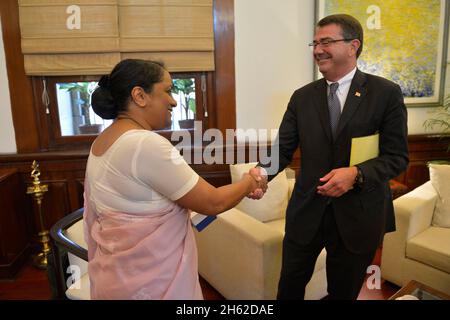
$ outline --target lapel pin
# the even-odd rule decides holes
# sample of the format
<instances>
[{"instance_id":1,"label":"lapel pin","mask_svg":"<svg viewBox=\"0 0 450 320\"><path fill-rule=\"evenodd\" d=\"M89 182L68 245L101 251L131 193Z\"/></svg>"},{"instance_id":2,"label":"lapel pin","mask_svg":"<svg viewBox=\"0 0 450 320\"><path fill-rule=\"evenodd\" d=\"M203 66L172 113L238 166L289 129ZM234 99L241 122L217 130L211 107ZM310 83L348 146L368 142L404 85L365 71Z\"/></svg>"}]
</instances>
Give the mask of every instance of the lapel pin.
<instances>
[{"instance_id":1,"label":"lapel pin","mask_svg":"<svg viewBox=\"0 0 450 320\"><path fill-rule=\"evenodd\" d=\"M357 91L355 92L355 96L360 97L361 95L361 93Z\"/></svg>"}]
</instances>

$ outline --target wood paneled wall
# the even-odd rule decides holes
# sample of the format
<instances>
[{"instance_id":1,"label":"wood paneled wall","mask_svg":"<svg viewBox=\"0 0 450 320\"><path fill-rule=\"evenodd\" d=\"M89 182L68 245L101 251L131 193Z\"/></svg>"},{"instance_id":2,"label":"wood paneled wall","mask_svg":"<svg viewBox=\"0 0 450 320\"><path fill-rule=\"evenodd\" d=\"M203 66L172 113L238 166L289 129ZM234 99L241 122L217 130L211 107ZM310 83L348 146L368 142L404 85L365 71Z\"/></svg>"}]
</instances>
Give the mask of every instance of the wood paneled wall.
<instances>
[{"instance_id":1,"label":"wood paneled wall","mask_svg":"<svg viewBox=\"0 0 450 320\"><path fill-rule=\"evenodd\" d=\"M28 228L31 221L30 208L26 199L25 191L17 169L13 168L4 169L0 168L0 265L0 279L5 278L12 278L15 274L20 266L25 262L28 256L30 230Z\"/></svg>"},{"instance_id":2,"label":"wood paneled wall","mask_svg":"<svg viewBox=\"0 0 450 320\"><path fill-rule=\"evenodd\" d=\"M429 171L427 165L430 161L450 160L450 135L444 136L435 136L413 135L408 137L409 145L409 152L410 162L407 171L396 179L406 185L411 190L429 180Z\"/></svg>"}]
</instances>

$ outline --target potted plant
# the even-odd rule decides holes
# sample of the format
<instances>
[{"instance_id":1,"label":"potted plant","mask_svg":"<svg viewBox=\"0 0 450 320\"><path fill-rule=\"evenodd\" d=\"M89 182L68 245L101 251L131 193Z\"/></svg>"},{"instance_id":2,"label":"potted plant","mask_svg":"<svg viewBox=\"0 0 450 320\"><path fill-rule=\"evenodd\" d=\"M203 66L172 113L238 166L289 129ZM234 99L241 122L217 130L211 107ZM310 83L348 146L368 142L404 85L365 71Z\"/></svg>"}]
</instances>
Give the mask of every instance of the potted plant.
<instances>
[{"instance_id":1,"label":"potted plant","mask_svg":"<svg viewBox=\"0 0 450 320\"><path fill-rule=\"evenodd\" d=\"M433 117L429 119L426 120L423 125L426 129L430 129L430 130L436 127L442 129L442 133L447 134L445 133L450 133L450 95L444 99L444 103L442 107L440 107L433 111ZM450 151L450 144L448 147L448 151Z\"/></svg>"},{"instance_id":2,"label":"potted plant","mask_svg":"<svg viewBox=\"0 0 450 320\"><path fill-rule=\"evenodd\" d=\"M437 109L433 111L433 117L425 121L423 125L426 129L432 129L436 127L442 129L442 133L445 134L450 133L450 95L444 99L444 103L442 107L438 107ZM450 162L447 160L432 160L428 164L432 163L437 164L449 164ZM450 152L450 143L446 150Z\"/></svg>"},{"instance_id":3,"label":"potted plant","mask_svg":"<svg viewBox=\"0 0 450 320\"><path fill-rule=\"evenodd\" d=\"M100 132L102 128L102 124L92 123L90 115L90 98L93 91L93 87L92 82L75 82L73 83L66 83L61 85L60 88L65 90L71 93L72 102L80 106L81 110L82 122L78 126L79 132L82 134L96 134Z\"/></svg>"},{"instance_id":4,"label":"potted plant","mask_svg":"<svg viewBox=\"0 0 450 320\"><path fill-rule=\"evenodd\" d=\"M185 119L179 120L179 124L180 128L184 129L193 128L194 126L194 119L190 118L189 110L195 115L196 110L195 99L192 99L190 95L191 93L195 92L195 85L193 80L188 78L189 79L174 79L173 84L173 92L178 94L182 96L180 104L184 111Z\"/></svg>"}]
</instances>

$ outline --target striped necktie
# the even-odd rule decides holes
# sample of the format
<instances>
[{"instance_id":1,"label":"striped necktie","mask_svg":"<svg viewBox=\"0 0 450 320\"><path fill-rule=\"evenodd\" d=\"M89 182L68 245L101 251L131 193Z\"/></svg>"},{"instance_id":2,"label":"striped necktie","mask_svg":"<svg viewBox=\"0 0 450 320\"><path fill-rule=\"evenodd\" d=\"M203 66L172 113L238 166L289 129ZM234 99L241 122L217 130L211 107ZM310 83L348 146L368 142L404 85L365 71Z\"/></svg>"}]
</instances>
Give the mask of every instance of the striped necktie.
<instances>
[{"instance_id":1,"label":"striped necktie","mask_svg":"<svg viewBox=\"0 0 450 320\"><path fill-rule=\"evenodd\" d=\"M333 141L336 137L335 136L341 113L341 107L339 99L336 93L337 90L339 86L339 83L335 82L330 85L330 88L328 98L328 103L330 120L330 124L333 137Z\"/></svg>"}]
</instances>

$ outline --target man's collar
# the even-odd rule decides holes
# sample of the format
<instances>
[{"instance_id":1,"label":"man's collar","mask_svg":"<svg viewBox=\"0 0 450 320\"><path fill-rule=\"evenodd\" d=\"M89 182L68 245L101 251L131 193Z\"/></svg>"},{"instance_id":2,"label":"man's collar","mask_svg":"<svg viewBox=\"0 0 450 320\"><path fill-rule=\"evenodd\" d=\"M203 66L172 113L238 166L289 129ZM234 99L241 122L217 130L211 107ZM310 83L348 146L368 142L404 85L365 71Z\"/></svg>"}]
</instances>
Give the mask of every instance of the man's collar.
<instances>
[{"instance_id":1,"label":"man's collar","mask_svg":"<svg viewBox=\"0 0 450 320\"><path fill-rule=\"evenodd\" d=\"M357 68L358 67L354 67L354 69L348 73L343 77L337 81L332 81L326 80L327 84L329 85L336 82L339 83L339 87L340 86L345 83L350 82L351 82L356 72Z\"/></svg>"}]
</instances>

